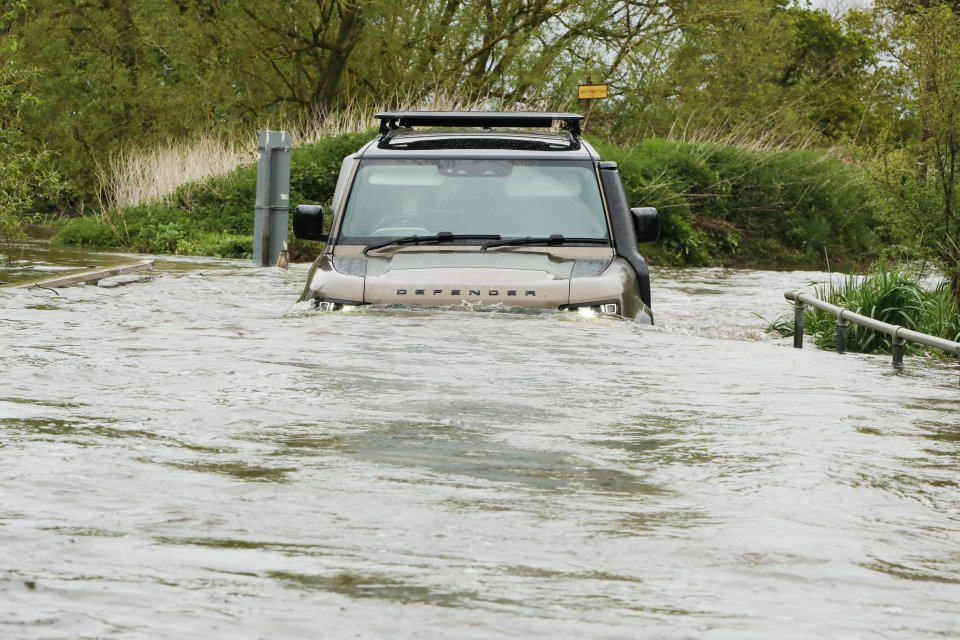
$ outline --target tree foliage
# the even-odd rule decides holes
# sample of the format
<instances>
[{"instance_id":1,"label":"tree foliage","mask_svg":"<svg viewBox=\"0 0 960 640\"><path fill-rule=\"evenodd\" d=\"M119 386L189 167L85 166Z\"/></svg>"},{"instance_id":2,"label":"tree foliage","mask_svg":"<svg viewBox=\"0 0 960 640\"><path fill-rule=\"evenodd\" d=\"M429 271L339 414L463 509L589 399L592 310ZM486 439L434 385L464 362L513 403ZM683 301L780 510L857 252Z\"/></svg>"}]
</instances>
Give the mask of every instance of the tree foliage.
<instances>
[{"instance_id":1,"label":"tree foliage","mask_svg":"<svg viewBox=\"0 0 960 640\"><path fill-rule=\"evenodd\" d=\"M746 0L726 5L728 10L709 15L706 19L683 25L679 40L656 77L649 77L646 104L662 110L657 125L670 128L677 122L722 129L738 126L754 131L777 132L782 138L812 136L816 142L834 143L844 138L855 138L875 109L874 89L884 70L878 64L879 27L863 12L850 12L840 21L823 12L802 9L771 0Z\"/></svg>"},{"instance_id":2,"label":"tree foliage","mask_svg":"<svg viewBox=\"0 0 960 640\"><path fill-rule=\"evenodd\" d=\"M408 96L422 97L426 108L432 95L452 90L468 98L576 110L575 89L587 76L611 86L612 99L599 107L594 122L610 135L628 138L666 130L680 120L716 129L780 130L786 138L800 130L831 140L856 134L874 89L877 53L869 20L837 20L824 13L788 6L785 0L437 0L406 4L383 0L124 0L27 0L11 9L10 34L31 46L21 50L20 64L39 71L28 87L38 100L23 112L23 129L34 144L46 144L58 151L58 166L70 181L75 202L88 201L95 190L95 168L124 146L192 135L199 130L249 131L268 124L275 127L357 102L388 106Z\"/></svg>"},{"instance_id":3,"label":"tree foliage","mask_svg":"<svg viewBox=\"0 0 960 640\"><path fill-rule=\"evenodd\" d=\"M920 257L932 258L951 279L955 302L960 312L960 171L957 165L960 158L960 6L955 2L939 0L889 0L880 3L880 10L888 12L899 46L895 52L910 86L903 102L904 109L917 121L916 136L908 138L880 136L881 153L873 163L880 211L890 220L892 233L903 246L914 250Z\"/></svg>"},{"instance_id":4,"label":"tree foliage","mask_svg":"<svg viewBox=\"0 0 960 640\"><path fill-rule=\"evenodd\" d=\"M956 298L960 304L960 199L960 113L960 16L948 6L944 5L919 12L910 22L908 29L914 44L906 56L916 83L917 104L921 123L921 137L919 144L921 179L932 187L939 217L928 221L926 226L935 245L936 252L946 270L954 276Z\"/></svg>"},{"instance_id":5,"label":"tree foliage","mask_svg":"<svg viewBox=\"0 0 960 640\"><path fill-rule=\"evenodd\" d=\"M0 240L17 236L20 231L19 223L22 215L30 211L36 200L54 195L58 186L57 176L49 167L49 156L43 148L32 148L27 142L21 127L23 110L31 105L33 99L28 88L35 71L19 63L20 40L10 33L9 29L12 12L0 12Z\"/></svg>"}]
</instances>

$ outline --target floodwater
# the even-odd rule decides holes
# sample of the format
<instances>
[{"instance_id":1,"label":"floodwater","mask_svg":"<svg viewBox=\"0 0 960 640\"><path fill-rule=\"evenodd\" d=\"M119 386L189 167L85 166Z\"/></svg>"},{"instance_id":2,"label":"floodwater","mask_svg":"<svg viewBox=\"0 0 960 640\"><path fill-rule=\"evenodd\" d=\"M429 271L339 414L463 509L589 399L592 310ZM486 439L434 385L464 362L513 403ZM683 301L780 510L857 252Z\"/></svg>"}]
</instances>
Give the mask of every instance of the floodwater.
<instances>
[{"instance_id":1,"label":"floodwater","mask_svg":"<svg viewBox=\"0 0 960 640\"><path fill-rule=\"evenodd\" d=\"M305 264L284 271L213 259L166 261L126 286L0 290L0 638L960 638L960 388L956 363L912 357L898 373L884 356L838 355L764 335L763 322L790 311L781 293L827 277L821 273L654 269L655 327L557 314L522 315L468 310L321 313L295 303L306 276Z\"/></svg>"}]
</instances>

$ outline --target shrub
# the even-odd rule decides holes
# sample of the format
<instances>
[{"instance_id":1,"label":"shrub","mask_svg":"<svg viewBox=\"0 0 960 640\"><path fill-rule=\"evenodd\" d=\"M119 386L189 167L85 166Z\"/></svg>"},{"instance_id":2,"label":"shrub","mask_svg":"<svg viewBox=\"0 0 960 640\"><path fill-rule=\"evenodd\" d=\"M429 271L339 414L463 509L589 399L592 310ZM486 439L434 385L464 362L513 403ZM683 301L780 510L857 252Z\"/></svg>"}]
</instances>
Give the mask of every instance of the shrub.
<instances>
[{"instance_id":1,"label":"shrub","mask_svg":"<svg viewBox=\"0 0 960 640\"><path fill-rule=\"evenodd\" d=\"M879 268L864 277L850 276L838 286L825 285L817 289L817 297L833 304L879 321L951 340L960 339L960 317L952 309L952 293L948 283L941 283L933 288L925 286L925 274L900 268L891 270ZM890 352L892 340L889 335L851 323L847 333L847 350L866 353ZM834 348L836 340L836 319L834 315L809 307L805 313L805 333L814 334L815 343L822 348ZM917 353L923 351L925 347L907 342L907 350Z\"/></svg>"},{"instance_id":2,"label":"shrub","mask_svg":"<svg viewBox=\"0 0 960 640\"><path fill-rule=\"evenodd\" d=\"M92 217L79 217L68 220L54 236L54 243L92 247L116 248L125 246L120 237L108 226Z\"/></svg>"},{"instance_id":3,"label":"shrub","mask_svg":"<svg viewBox=\"0 0 960 640\"><path fill-rule=\"evenodd\" d=\"M343 160L348 155L355 153L359 147L372 138L374 131L348 134L323 139L314 144L293 150L291 180L291 205L306 203L320 204L332 200L333 193Z\"/></svg>"},{"instance_id":4,"label":"shrub","mask_svg":"<svg viewBox=\"0 0 960 640\"><path fill-rule=\"evenodd\" d=\"M696 175L702 175L697 169L696 164L676 152L676 144L660 139L650 139L631 149L625 149L593 140L603 158L617 162L628 201L631 206L652 206L658 209L661 219L661 231L660 246L680 264L694 265L705 264L710 256L706 250L707 240L702 232L693 226L691 204L684 192L695 187ZM684 176L684 169L690 172Z\"/></svg>"},{"instance_id":5,"label":"shrub","mask_svg":"<svg viewBox=\"0 0 960 640\"><path fill-rule=\"evenodd\" d=\"M661 214L661 248L679 264L693 265L721 263L742 264L800 265L823 262L825 254L840 256L850 253L859 257L876 252L878 242L873 231L875 224L868 201L868 187L859 170L821 151L745 149L709 142L688 143L659 139L648 139L628 149L596 142L602 156L618 163L630 204L657 207Z\"/></svg>"}]
</instances>

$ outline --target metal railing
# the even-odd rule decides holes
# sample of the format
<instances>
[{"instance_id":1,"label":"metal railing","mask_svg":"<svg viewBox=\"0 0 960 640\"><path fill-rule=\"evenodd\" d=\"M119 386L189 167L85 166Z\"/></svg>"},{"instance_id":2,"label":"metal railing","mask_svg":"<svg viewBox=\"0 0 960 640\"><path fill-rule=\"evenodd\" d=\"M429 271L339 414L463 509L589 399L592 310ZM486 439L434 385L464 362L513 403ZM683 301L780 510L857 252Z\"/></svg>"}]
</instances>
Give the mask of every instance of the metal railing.
<instances>
[{"instance_id":1,"label":"metal railing","mask_svg":"<svg viewBox=\"0 0 960 640\"><path fill-rule=\"evenodd\" d=\"M858 325L890 335L892 340L892 365L898 368L903 366L904 348L907 340L955 354L960 356L960 343L882 322L872 318L855 313L849 310L826 302L816 297L794 290L784 291L784 298L794 302L795 307L794 322L794 348L803 348L804 309L807 305L835 315L837 324L836 349L838 353L845 353L847 332L851 322Z\"/></svg>"}]
</instances>

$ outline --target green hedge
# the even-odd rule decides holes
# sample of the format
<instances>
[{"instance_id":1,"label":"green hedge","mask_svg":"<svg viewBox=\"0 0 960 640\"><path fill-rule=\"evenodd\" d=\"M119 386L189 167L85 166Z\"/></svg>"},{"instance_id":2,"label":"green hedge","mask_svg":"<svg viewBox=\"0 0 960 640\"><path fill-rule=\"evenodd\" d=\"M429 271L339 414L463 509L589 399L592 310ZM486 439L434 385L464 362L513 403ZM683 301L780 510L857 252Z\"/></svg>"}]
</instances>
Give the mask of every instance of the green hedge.
<instances>
[{"instance_id":1,"label":"green hedge","mask_svg":"<svg viewBox=\"0 0 960 640\"><path fill-rule=\"evenodd\" d=\"M836 264L846 256L864 257L876 250L875 223L868 205L869 189L859 170L821 151L750 151L718 144L691 144L658 139L648 139L628 149L593 140L604 159L617 161L631 206L655 206L661 213L661 240L654 246L643 247L655 264L757 266L794 266L820 264L827 255ZM182 186L165 203L136 206L111 213L98 220L81 218L69 221L55 239L71 244L119 247L141 252L175 253L246 257L251 252L256 166L248 166L206 182ZM343 157L354 152L373 136L372 132L335 136L292 151L291 203L330 203ZM317 251L318 245L290 241L295 258L306 259Z\"/></svg>"},{"instance_id":2,"label":"green hedge","mask_svg":"<svg viewBox=\"0 0 960 640\"><path fill-rule=\"evenodd\" d=\"M631 206L655 206L661 214L660 258L672 263L689 265L794 266L822 263L826 255L840 262L844 256L860 257L876 252L878 242L874 229L876 222L868 206L869 188L860 170L821 151L752 151L716 144L692 144L649 138L631 149L596 143L602 157L618 163Z\"/></svg>"}]
</instances>

